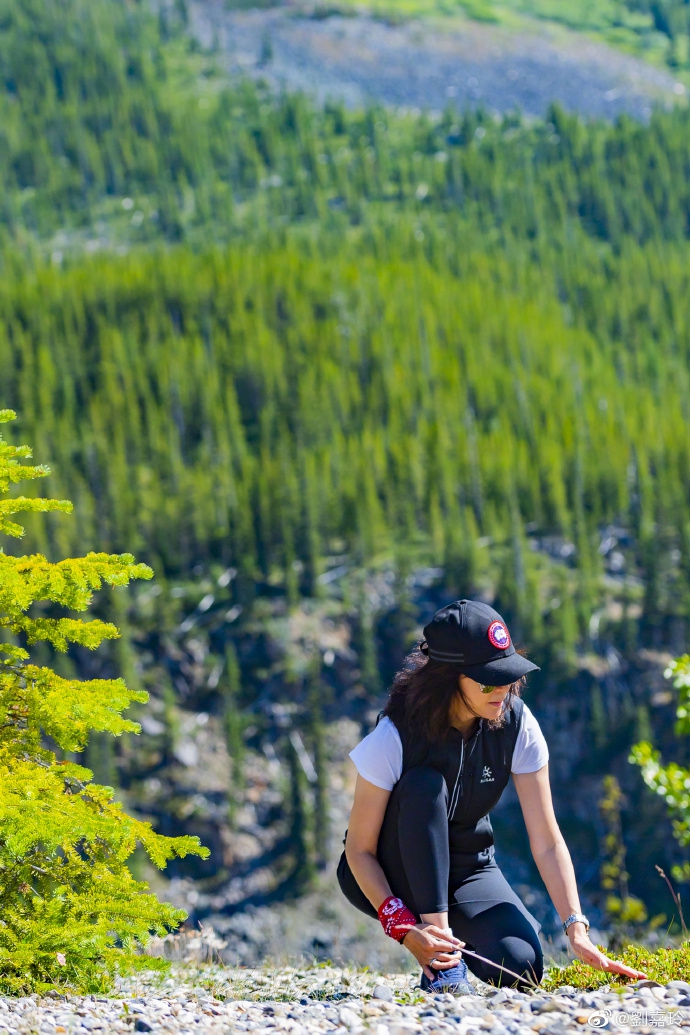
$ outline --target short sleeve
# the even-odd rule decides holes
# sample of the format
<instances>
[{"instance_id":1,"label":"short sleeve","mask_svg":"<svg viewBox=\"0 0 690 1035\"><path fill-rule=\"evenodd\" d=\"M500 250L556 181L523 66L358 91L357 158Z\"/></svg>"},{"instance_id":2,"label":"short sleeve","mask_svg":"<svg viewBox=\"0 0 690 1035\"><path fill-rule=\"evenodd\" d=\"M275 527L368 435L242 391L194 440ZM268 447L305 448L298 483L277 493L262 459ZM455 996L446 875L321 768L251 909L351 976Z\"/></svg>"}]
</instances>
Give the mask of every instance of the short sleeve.
<instances>
[{"instance_id":1,"label":"short sleeve","mask_svg":"<svg viewBox=\"0 0 690 1035\"><path fill-rule=\"evenodd\" d=\"M523 716L513 755L511 770L513 774L522 774L535 772L547 765L549 758L549 752L544 736L536 719L527 706L523 704Z\"/></svg>"},{"instance_id":2,"label":"short sleeve","mask_svg":"<svg viewBox=\"0 0 690 1035\"><path fill-rule=\"evenodd\" d=\"M387 717L383 717L373 731L366 737L351 751L349 756L355 765L359 776L383 790L391 791L400 778L402 771L403 754L400 736L393 722Z\"/></svg>"}]
</instances>

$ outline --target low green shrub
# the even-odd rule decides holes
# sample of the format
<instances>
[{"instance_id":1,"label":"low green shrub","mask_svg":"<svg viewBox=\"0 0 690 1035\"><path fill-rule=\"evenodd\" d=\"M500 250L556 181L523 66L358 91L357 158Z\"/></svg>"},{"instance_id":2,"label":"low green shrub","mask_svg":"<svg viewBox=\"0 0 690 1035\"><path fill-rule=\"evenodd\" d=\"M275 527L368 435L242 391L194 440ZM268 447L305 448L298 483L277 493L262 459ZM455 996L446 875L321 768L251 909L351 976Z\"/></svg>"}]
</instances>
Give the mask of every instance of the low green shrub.
<instances>
[{"instance_id":1,"label":"low green shrub","mask_svg":"<svg viewBox=\"0 0 690 1035\"><path fill-rule=\"evenodd\" d=\"M620 953L616 954L616 958L629 966L645 973L647 977L664 984L672 980L690 980L690 943L674 948L660 948L654 951L635 945L626 945ZM542 983L543 990L550 991L562 986L567 985L583 990L598 988L606 984L613 988L626 986L630 979L602 971L596 971L576 959L565 968L555 967L550 968Z\"/></svg>"}]
</instances>

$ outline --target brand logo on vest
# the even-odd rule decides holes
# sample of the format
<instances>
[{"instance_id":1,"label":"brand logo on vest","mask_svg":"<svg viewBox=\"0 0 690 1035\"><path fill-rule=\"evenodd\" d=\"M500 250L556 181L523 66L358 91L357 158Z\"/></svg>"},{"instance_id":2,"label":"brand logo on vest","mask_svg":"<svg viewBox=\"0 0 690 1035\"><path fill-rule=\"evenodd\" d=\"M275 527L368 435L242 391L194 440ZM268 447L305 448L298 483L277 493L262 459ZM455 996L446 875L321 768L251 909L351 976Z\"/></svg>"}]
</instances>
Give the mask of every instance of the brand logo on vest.
<instances>
[{"instance_id":1,"label":"brand logo on vest","mask_svg":"<svg viewBox=\"0 0 690 1035\"><path fill-rule=\"evenodd\" d=\"M484 766L480 783L494 782L494 777L491 770L490 766Z\"/></svg>"},{"instance_id":2,"label":"brand logo on vest","mask_svg":"<svg viewBox=\"0 0 690 1035\"><path fill-rule=\"evenodd\" d=\"M510 646L510 636L505 626L499 621L495 621L488 627L487 634L490 641L496 648L504 650Z\"/></svg>"}]
</instances>

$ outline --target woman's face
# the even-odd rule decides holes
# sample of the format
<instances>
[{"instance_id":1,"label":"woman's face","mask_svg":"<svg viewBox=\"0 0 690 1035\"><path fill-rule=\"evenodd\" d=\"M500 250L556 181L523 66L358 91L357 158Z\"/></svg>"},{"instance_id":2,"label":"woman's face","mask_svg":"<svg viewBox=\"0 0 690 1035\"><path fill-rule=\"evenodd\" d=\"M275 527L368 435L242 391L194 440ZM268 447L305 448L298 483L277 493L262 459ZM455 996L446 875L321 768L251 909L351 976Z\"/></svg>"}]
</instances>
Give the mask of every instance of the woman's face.
<instances>
[{"instance_id":1,"label":"woman's face","mask_svg":"<svg viewBox=\"0 0 690 1035\"><path fill-rule=\"evenodd\" d=\"M490 692L486 692L488 688L464 675L460 675L459 680L460 686L468 704L475 716L491 720L495 719L500 715L503 703L510 690L510 684L502 686L495 686Z\"/></svg>"}]
</instances>

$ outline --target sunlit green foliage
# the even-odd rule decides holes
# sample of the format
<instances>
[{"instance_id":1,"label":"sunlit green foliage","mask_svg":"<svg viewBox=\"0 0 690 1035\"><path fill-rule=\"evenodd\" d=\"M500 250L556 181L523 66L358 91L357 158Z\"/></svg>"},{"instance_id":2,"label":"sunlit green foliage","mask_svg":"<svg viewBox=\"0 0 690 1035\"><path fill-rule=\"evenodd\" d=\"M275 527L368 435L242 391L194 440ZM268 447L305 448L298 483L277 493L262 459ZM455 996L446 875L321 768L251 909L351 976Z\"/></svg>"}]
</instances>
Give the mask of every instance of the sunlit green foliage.
<instances>
[{"instance_id":1,"label":"sunlit green foliage","mask_svg":"<svg viewBox=\"0 0 690 1035\"><path fill-rule=\"evenodd\" d=\"M0 552L0 843L0 989L5 993L26 993L58 985L90 992L107 988L115 972L142 964L136 950L152 931L162 932L178 925L186 914L146 893L148 885L135 881L125 862L140 843L159 868L176 856L205 853L195 837L166 838L154 833L150 825L128 816L113 798L112 788L93 784L91 771L66 759L64 753L83 750L91 730L117 735L140 730L137 724L122 718L122 712L134 701L144 701L148 694L128 690L122 680L81 680L61 678L50 669L32 664L24 644L47 641L60 651L75 643L94 649L105 639L119 635L111 624L57 616L61 607L79 613L87 609L96 590L152 576L151 570L128 555L93 554L52 564L40 555L16 557ZM0 437L0 492L6 493L11 485L48 474L47 469L20 463L32 455L27 447L11 447ZM20 511L70 510L69 503L15 496L0 503L0 530L19 537L24 531L8 517ZM12 411L0 411L0 423L14 418Z\"/></svg>"},{"instance_id":2,"label":"sunlit green foliage","mask_svg":"<svg viewBox=\"0 0 690 1035\"><path fill-rule=\"evenodd\" d=\"M205 203L204 218L224 216L228 198L219 179L214 193L217 164L228 161L223 139L213 140L207 121L200 121L195 90L180 91L175 47L164 47L180 21L162 8L158 23L142 4L116 0L0 0L0 183L1 187L0 224L13 236L49 232L62 225L88 227L99 213L103 198L121 199L123 194L156 194L156 226L173 239L177 233L177 198L195 187L195 207ZM185 69L187 81L194 68Z\"/></svg>"},{"instance_id":3,"label":"sunlit green foliage","mask_svg":"<svg viewBox=\"0 0 690 1035\"><path fill-rule=\"evenodd\" d=\"M641 767L643 778L648 787L663 798L673 819L674 832L681 845L690 845L690 768L671 762L664 765L661 761L661 753L648 742L643 741L633 746L630 760ZM672 678L679 695L677 710L676 733L681 736L687 736L690 732L690 719L688 713L688 705L690 701L690 656L686 654L672 662L665 674L667 678ZM676 869L674 876L678 879L689 879L690 871L686 862L684 867Z\"/></svg>"},{"instance_id":4,"label":"sunlit green foliage","mask_svg":"<svg viewBox=\"0 0 690 1035\"><path fill-rule=\"evenodd\" d=\"M642 971L651 979L663 984L673 980L687 981L690 974L690 946L685 944L677 948L663 948L653 951L639 946L629 945L616 955L616 959L630 967ZM545 991L551 991L566 984L578 989L595 989L603 985L609 985L614 988L623 988L631 979L602 971L596 971L576 959L565 968L551 968L542 982Z\"/></svg>"},{"instance_id":5,"label":"sunlit green foliage","mask_svg":"<svg viewBox=\"0 0 690 1035\"><path fill-rule=\"evenodd\" d=\"M643 12L650 16L654 26L657 31L666 35L671 39L675 39L683 35L687 37L690 33L690 3L686 0L626 0L627 6L632 10Z\"/></svg>"}]
</instances>

